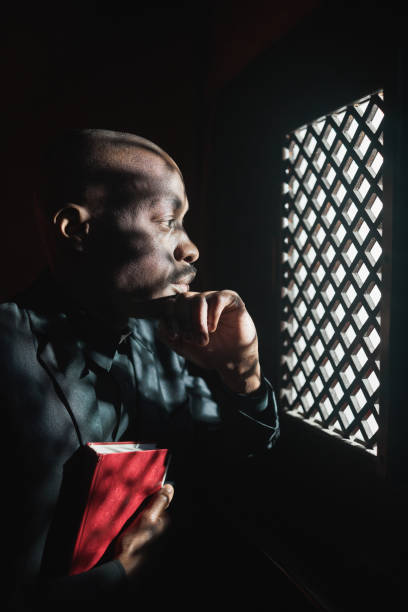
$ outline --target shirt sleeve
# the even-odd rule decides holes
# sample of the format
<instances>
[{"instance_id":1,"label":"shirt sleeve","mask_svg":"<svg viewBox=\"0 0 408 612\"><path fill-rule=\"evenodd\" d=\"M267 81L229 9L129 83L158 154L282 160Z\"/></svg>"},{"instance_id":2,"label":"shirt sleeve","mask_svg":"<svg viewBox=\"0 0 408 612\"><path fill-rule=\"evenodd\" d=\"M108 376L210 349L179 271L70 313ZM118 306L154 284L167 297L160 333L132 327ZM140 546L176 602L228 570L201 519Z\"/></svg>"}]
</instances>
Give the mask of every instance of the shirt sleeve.
<instances>
[{"instance_id":1,"label":"shirt sleeve","mask_svg":"<svg viewBox=\"0 0 408 612\"><path fill-rule=\"evenodd\" d=\"M75 601L105 602L112 598L114 599L125 593L128 586L128 579L121 563L117 560L113 560L100 565L86 572L71 576L64 576L42 583L35 589L34 598L38 600L40 604L47 603L53 603Z\"/></svg>"},{"instance_id":2,"label":"shirt sleeve","mask_svg":"<svg viewBox=\"0 0 408 612\"><path fill-rule=\"evenodd\" d=\"M199 432L204 436L212 435L216 444L222 445L232 457L252 456L270 450L275 444L280 435L278 408L275 393L270 382L263 375L260 388L251 394L242 394L231 391L216 377L207 380L199 376L186 374L186 384L190 397L193 419Z\"/></svg>"},{"instance_id":3,"label":"shirt sleeve","mask_svg":"<svg viewBox=\"0 0 408 612\"><path fill-rule=\"evenodd\" d=\"M275 430L279 429L279 421L277 405L275 393L269 380L262 376L260 388L253 392L248 394L242 394L234 392L224 385L220 383L220 387L218 391L218 396L221 401L233 406L235 410L240 411L249 418L254 419L265 426L269 426Z\"/></svg>"}]
</instances>

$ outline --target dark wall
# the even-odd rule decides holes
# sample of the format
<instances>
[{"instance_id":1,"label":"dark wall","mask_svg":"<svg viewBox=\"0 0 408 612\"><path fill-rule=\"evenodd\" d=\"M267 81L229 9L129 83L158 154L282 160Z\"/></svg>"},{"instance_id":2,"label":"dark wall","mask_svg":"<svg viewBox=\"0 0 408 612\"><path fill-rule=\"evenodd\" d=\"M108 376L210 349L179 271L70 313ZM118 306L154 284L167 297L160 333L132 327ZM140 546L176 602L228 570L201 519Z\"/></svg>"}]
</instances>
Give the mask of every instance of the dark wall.
<instances>
[{"instance_id":1,"label":"dark wall","mask_svg":"<svg viewBox=\"0 0 408 612\"><path fill-rule=\"evenodd\" d=\"M192 202L198 201L202 100L202 94L208 49L208 8L155 5L154 9L145 7L132 16L88 16L24 14L21 18L5 19L2 25L2 115L3 119L1 157L5 183L1 202L3 217L0 245L2 280L0 293L3 298L22 286L35 275L44 260L34 225L32 192L36 177L36 165L42 144L57 130L69 127L99 127L133 132L157 142L175 158L182 169ZM192 206L191 225L198 228L198 207Z\"/></svg>"},{"instance_id":2,"label":"dark wall","mask_svg":"<svg viewBox=\"0 0 408 612\"><path fill-rule=\"evenodd\" d=\"M1 202L3 217L0 245L1 277L0 300L28 283L44 262L44 256L36 234L32 194L37 172L36 165L42 145L56 130L72 127L97 127L132 131L156 142L174 157L183 171L191 206L186 225L200 247L202 255L197 286L207 287L211 279L207 259L208 212L205 193L206 157L214 99L220 87L230 79L272 40L281 37L315 2L293 2L289 11L285 4L254 0L249 8L246 2L204 0L198 3L156 3L150 7L145 3L133 3L133 15L101 15L43 12L37 10L13 17L5 15L2 21L1 107L3 120L1 158L4 179Z\"/></svg>"}]
</instances>

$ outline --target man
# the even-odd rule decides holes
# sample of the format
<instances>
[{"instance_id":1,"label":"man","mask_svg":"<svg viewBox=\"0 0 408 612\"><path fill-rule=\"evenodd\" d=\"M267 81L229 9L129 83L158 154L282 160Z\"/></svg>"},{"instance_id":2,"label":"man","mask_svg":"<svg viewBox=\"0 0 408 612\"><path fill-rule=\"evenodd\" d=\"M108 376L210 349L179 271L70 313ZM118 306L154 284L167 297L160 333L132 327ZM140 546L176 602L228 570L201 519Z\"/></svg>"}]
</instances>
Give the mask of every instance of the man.
<instances>
[{"instance_id":1,"label":"man","mask_svg":"<svg viewBox=\"0 0 408 612\"><path fill-rule=\"evenodd\" d=\"M12 562L9 572L14 575L12 604L52 601L103 601L125 592L138 593L161 566L154 552L167 525L167 514L175 507L169 549L188 539L188 490L209 465L271 448L279 433L274 393L260 372L256 328L240 297L233 291L190 292L199 251L184 231L183 220L189 207L181 172L173 160L155 144L134 135L100 130L77 130L56 140L45 155L40 193L41 215L50 266L33 286L0 308L1 341L2 403L9 445L10 485L18 479L13 503L8 504ZM86 573L71 577L60 573L50 544L65 467L80 446L92 441L116 440L154 441L172 452L172 477L177 494L168 484L154 497L138 521L118 538L111 558Z\"/></svg>"}]
</instances>

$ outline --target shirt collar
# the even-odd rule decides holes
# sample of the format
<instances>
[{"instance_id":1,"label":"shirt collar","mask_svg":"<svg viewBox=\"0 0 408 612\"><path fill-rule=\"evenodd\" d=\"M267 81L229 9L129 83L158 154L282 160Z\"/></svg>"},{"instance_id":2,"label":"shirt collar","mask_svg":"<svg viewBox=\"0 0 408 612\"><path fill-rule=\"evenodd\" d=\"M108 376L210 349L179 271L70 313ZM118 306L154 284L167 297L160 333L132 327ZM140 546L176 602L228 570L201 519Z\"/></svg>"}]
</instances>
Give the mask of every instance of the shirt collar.
<instances>
[{"instance_id":1,"label":"shirt collar","mask_svg":"<svg viewBox=\"0 0 408 612\"><path fill-rule=\"evenodd\" d=\"M132 333L132 329L128 326L120 331L110 328L105 324L89 315L84 309L70 309L67 315L70 322L74 329L74 333L81 341L85 357L101 368L109 372L118 349L128 338Z\"/></svg>"},{"instance_id":2,"label":"shirt collar","mask_svg":"<svg viewBox=\"0 0 408 612\"><path fill-rule=\"evenodd\" d=\"M70 296L66 294L60 284L56 282L49 270L44 270L30 288L14 298L24 307L35 312L38 320L38 328L47 336L50 332L57 345L60 365L64 371L68 369L70 362L77 361L80 354L89 359L105 370L109 371L119 346L132 334L132 328L128 326L120 330L110 327L106 322L99 320L86 311L81 305L72 300Z\"/></svg>"}]
</instances>

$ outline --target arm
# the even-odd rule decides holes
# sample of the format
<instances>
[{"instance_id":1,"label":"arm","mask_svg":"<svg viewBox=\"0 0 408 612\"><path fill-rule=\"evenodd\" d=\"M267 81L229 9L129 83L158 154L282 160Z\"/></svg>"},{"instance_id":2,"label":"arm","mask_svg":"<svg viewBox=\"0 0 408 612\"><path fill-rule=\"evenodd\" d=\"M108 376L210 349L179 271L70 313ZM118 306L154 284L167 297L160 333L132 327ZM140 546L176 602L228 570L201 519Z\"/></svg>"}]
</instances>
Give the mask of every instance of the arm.
<instances>
[{"instance_id":1,"label":"arm","mask_svg":"<svg viewBox=\"0 0 408 612\"><path fill-rule=\"evenodd\" d=\"M186 385L192 399L192 410L195 421L210 429L223 429L230 444L234 438L237 451L250 453L271 448L279 435L278 415L275 395L269 381L262 375L259 361L257 332L255 326L240 297L231 291L187 293L163 304L166 308L162 317L159 329L161 338L166 344L189 362L197 366L210 382L206 384L201 377L186 375Z\"/></svg>"},{"instance_id":2,"label":"arm","mask_svg":"<svg viewBox=\"0 0 408 612\"><path fill-rule=\"evenodd\" d=\"M166 512L174 493L173 487L167 483L163 488L154 495L147 506L116 540L114 548L113 560L102 564L86 572L71 576L63 576L41 581L39 587L33 595L40 605L46 602L85 601L105 603L111 599L117 604L121 597L126 601L128 591L136 589L144 572L148 569L150 561L161 552L157 548L161 536L166 530L168 526L168 520Z\"/></svg>"},{"instance_id":3,"label":"arm","mask_svg":"<svg viewBox=\"0 0 408 612\"><path fill-rule=\"evenodd\" d=\"M202 448L209 447L213 455L223 455L223 461L229 461L233 462L266 452L274 446L279 437L280 432L277 405L274 391L269 381L261 375L261 385L257 390L249 394L242 394L232 391L222 383L217 374L198 370L191 375L187 366L184 373L186 387L190 398L190 404L198 440ZM208 437L211 436L210 446Z\"/></svg>"}]
</instances>

